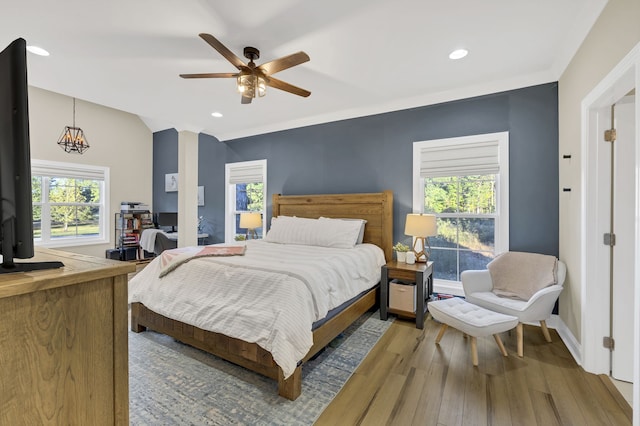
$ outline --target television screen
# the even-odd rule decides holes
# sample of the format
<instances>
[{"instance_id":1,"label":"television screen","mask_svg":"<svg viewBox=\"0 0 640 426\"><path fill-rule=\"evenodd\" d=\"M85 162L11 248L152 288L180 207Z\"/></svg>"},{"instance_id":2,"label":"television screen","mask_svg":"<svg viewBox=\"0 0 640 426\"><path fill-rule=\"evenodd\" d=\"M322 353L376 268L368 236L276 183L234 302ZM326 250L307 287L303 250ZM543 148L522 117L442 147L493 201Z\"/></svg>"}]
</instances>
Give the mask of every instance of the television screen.
<instances>
[{"instance_id":1,"label":"television screen","mask_svg":"<svg viewBox=\"0 0 640 426\"><path fill-rule=\"evenodd\" d=\"M177 227L178 223L178 218L176 212L161 212L156 214L156 225L159 227L171 227L171 232L175 232L175 228Z\"/></svg>"},{"instance_id":2,"label":"television screen","mask_svg":"<svg viewBox=\"0 0 640 426\"><path fill-rule=\"evenodd\" d=\"M64 266L58 262L15 263L14 258L26 259L34 257L32 199L28 105L26 43L24 39L18 38L0 53L0 254L2 258L0 273L26 271Z\"/></svg>"}]
</instances>

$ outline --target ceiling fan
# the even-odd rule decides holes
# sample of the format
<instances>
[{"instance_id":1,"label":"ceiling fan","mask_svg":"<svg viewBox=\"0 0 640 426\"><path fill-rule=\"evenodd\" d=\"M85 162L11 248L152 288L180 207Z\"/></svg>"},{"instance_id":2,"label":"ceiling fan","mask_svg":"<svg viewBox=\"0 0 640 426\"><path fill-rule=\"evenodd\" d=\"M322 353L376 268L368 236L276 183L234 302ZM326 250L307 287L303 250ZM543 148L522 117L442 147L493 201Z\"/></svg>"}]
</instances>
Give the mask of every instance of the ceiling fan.
<instances>
[{"instance_id":1,"label":"ceiling fan","mask_svg":"<svg viewBox=\"0 0 640 426\"><path fill-rule=\"evenodd\" d=\"M256 66L254 60L259 59L259 49L249 46L244 48L244 56L250 61L246 64L218 40L210 34L202 33L198 35L238 69L238 73L214 73L180 74L180 77L187 79L196 78L237 78L237 90L241 93L241 104L249 104L255 96L264 96L266 92L266 86L272 87L307 98L312 93L271 76L274 74L310 60L309 55L302 51Z\"/></svg>"}]
</instances>

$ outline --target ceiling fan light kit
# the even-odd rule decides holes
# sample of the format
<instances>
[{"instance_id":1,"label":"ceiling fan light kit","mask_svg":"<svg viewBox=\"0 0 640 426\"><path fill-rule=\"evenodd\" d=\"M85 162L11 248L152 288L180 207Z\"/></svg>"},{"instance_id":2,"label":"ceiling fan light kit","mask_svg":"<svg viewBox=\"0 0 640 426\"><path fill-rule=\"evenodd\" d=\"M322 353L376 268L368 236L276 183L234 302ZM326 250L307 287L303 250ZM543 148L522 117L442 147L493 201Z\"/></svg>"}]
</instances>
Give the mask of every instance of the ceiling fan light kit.
<instances>
[{"instance_id":1,"label":"ceiling fan light kit","mask_svg":"<svg viewBox=\"0 0 640 426\"><path fill-rule=\"evenodd\" d=\"M248 74L250 75L239 75L237 79L237 88L238 92L242 94L243 97L248 97L252 98L259 97L263 97L266 93L266 82L264 78L260 76L254 75Z\"/></svg>"},{"instance_id":2,"label":"ceiling fan light kit","mask_svg":"<svg viewBox=\"0 0 640 426\"><path fill-rule=\"evenodd\" d=\"M250 104L253 98L265 96L267 86L271 87L304 97L308 97L311 92L274 78L270 75L303 63L310 60L309 56L302 51L256 66L254 60L259 59L260 53L257 48L248 46L244 48L243 54L250 61L246 64L212 35L201 32L199 36L238 69L239 73L214 73L180 74L180 77L187 79L200 78L236 78L236 90L241 93L241 104Z\"/></svg>"}]
</instances>

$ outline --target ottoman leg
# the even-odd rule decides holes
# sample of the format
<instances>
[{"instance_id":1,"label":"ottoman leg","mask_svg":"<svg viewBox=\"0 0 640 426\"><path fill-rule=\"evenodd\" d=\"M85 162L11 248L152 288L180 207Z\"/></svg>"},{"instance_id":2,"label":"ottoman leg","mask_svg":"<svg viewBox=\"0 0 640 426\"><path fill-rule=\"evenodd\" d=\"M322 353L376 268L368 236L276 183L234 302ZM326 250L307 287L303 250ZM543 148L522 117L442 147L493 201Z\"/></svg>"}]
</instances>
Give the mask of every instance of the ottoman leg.
<instances>
[{"instance_id":1,"label":"ottoman leg","mask_svg":"<svg viewBox=\"0 0 640 426\"><path fill-rule=\"evenodd\" d=\"M498 334L494 334L493 336L503 356L508 356L508 354L499 335Z\"/></svg>"},{"instance_id":2,"label":"ottoman leg","mask_svg":"<svg viewBox=\"0 0 640 426\"><path fill-rule=\"evenodd\" d=\"M436 338L435 343L439 344L440 341L448 327L448 325L444 323L443 323L438 334Z\"/></svg>"},{"instance_id":3,"label":"ottoman leg","mask_svg":"<svg viewBox=\"0 0 640 426\"><path fill-rule=\"evenodd\" d=\"M518 323L517 328L516 326L517 336L517 353L519 357L523 357L523 323Z\"/></svg>"},{"instance_id":4,"label":"ottoman leg","mask_svg":"<svg viewBox=\"0 0 640 426\"><path fill-rule=\"evenodd\" d=\"M477 339L474 335L471 338L471 345L472 359L473 365L477 367L478 366L478 362L477 343Z\"/></svg>"}]
</instances>

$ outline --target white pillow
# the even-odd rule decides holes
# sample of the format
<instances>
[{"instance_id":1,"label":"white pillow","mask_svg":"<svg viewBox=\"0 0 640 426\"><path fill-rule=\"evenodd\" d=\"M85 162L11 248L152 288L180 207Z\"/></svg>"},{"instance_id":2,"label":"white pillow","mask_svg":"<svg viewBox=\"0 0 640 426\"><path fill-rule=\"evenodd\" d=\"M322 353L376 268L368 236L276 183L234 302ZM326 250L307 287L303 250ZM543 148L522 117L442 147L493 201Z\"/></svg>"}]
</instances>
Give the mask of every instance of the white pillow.
<instances>
[{"instance_id":1,"label":"white pillow","mask_svg":"<svg viewBox=\"0 0 640 426\"><path fill-rule=\"evenodd\" d=\"M360 231L361 222L355 221L323 220L304 218L283 216L279 216L277 221L272 221L272 226L263 240L274 243L307 245L338 248L354 248Z\"/></svg>"},{"instance_id":2,"label":"white pillow","mask_svg":"<svg viewBox=\"0 0 640 426\"><path fill-rule=\"evenodd\" d=\"M362 244L364 236L366 220L362 219L350 218L332 218L320 217L320 220L329 220L329 221L333 220L352 221L356 221L360 223L360 228L356 244Z\"/></svg>"}]
</instances>

